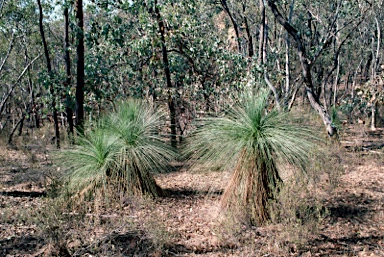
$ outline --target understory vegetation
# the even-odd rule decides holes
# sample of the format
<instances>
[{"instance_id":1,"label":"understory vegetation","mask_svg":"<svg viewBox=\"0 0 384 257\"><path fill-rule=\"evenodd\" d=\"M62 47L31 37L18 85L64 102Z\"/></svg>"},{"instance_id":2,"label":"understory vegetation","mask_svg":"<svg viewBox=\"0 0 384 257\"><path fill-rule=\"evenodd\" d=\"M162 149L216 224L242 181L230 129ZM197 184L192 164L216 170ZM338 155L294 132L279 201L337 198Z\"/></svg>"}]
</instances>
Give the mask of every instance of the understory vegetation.
<instances>
[{"instance_id":1,"label":"understory vegetation","mask_svg":"<svg viewBox=\"0 0 384 257\"><path fill-rule=\"evenodd\" d=\"M74 198L74 191L61 195L69 187L67 172L51 164L54 156L42 150L49 146L50 142L42 139L38 145L33 145L33 137L19 138L19 145L28 145L31 149L9 148L1 150L2 166L2 188L7 190L1 196L1 222L3 238L0 244L6 254L34 254L38 256L139 256L262 256L266 254L279 256L323 253L332 256L346 255L351 256L357 253L370 253L380 255L384 249L381 239L382 213L379 208L382 196L377 189L384 182L381 177L382 172L381 150L361 150L357 144L350 148L343 143L340 147L324 144L319 148L315 146L307 156L306 172L297 172L288 165L277 165L282 182L272 200L268 198L268 220L261 226L254 226L236 211L223 211L222 197L234 174L230 165L226 167L222 164L209 165L201 159L192 165L189 159L185 167L180 166L180 162L173 163L173 169L163 173L152 173L157 184L167 194L155 197L150 194L133 195L131 191L119 190L119 182L110 187L94 187L86 198ZM355 128L342 137L341 141L354 135L356 139L361 138L359 129ZM352 238L348 244L340 244L345 238ZM318 120L316 116L308 117L315 124ZM367 134L368 139L374 140L376 136ZM67 149L78 149L69 144ZM34 134L40 138L44 134ZM358 236L354 231L360 231Z\"/></svg>"},{"instance_id":2,"label":"understory vegetation","mask_svg":"<svg viewBox=\"0 0 384 257\"><path fill-rule=\"evenodd\" d=\"M62 0L0 0L0 256L15 256L384 256L383 174L384 76L382 27L384 16L383 1L347 0L324 1L300 0L221 1L127 0Z\"/></svg>"}]
</instances>

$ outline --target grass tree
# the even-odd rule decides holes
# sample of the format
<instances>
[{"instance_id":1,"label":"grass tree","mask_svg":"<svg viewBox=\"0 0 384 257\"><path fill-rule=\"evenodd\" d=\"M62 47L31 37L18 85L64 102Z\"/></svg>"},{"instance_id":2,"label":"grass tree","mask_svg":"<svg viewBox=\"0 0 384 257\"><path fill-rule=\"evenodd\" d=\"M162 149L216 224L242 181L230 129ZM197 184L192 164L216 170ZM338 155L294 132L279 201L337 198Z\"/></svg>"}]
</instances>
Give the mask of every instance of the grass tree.
<instances>
[{"instance_id":1,"label":"grass tree","mask_svg":"<svg viewBox=\"0 0 384 257\"><path fill-rule=\"evenodd\" d=\"M164 171L169 168L169 163L175 159L175 153L162 138L159 129L162 124L163 114L152 106L136 100L129 100L116 106L116 110L100 120L97 126L79 138L79 144L70 149L61 151L61 160L65 166L69 167L70 182L69 187L72 191L85 193L110 186L117 191L131 193L135 195L144 195L159 196L164 193L154 180L152 173Z\"/></svg>"},{"instance_id":2,"label":"grass tree","mask_svg":"<svg viewBox=\"0 0 384 257\"><path fill-rule=\"evenodd\" d=\"M231 179L222 197L222 206L229 211L239 214L253 224L260 225L266 222L269 217L268 202L274 198L282 181L279 171L279 167L295 167L302 170L312 146L311 142L314 137L310 130L298 124L292 123L287 113L277 111L276 109L268 110L268 91L263 90L256 96L247 96L236 106L231 109L225 116L216 118L208 118L203 120L203 124L193 135L190 139L190 146L188 150L194 158L216 165L225 164L232 168L233 172Z\"/></svg>"}]
</instances>

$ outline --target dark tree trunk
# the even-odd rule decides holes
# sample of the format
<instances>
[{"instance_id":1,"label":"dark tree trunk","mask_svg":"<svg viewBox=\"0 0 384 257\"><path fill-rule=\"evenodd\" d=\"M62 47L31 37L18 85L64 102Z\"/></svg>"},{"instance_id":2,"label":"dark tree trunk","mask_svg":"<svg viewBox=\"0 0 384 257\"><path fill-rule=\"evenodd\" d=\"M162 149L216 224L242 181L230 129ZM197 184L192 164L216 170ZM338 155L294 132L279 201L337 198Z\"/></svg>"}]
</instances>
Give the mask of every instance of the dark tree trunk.
<instances>
[{"instance_id":1,"label":"dark tree trunk","mask_svg":"<svg viewBox=\"0 0 384 257\"><path fill-rule=\"evenodd\" d=\"M44 32L43 23L43 12L40 0L37 0L37 1L39 8L39 26L42 39L43 42L44 52L46 59L47 65L47 69L50 79L53 79L53 75L52 71L51 62L49 54L48 47L45 36ZM53 115L55 129L55 133L56 147L60 149L60 137L59 126L57 110L56 106L55 93L54 87L51 80L50 80L50 84L49 88L52 99L51 104Z\"/></svg>"},{"instance_id":2,"label":"dark tree trunk","mask_svg":"<svg viewBox=\"0 0 384 257\"><path fill-rule=\"evenodd\" d=\"M243 6L244 20L245 28L248 39L248 55L249 57L253 57L254 54L253 41L249 26L248 21L245 15L246 7L244 3L243 2Z\"/></svg>"},{"instance_id":3,"label":"dark tree trunk","mask_svg":"<svg viewBox=\"0 0 384 257\"><path fill-rule=\"evenodd\" d=\"M21 135L22 128L24 119L25 119L25 114L22 114L22 116L18 122L16 124L9 136L8 140L8 144L11 144L12 143L12 139L15 132L18 127L20 126L19 131L19 135Z\"/></svg>"},{"instance_id":4,"label":"dark tree trunk","mask_svg":"<svg viewBox=\"0 0 384 257\"><path fill-rule=\"evenodd\" d=\"M24 114L21 119L19 124L18 135L19 136L23 135L22 134L23 128L24 126L25 114Z\"/></svg>"},{"instance_id":5,"label":"dark tree trunk","mask_svg":"<svg viewBox=\"0 0 384 257\"><path fill-rule=\"evenodd\" d=\"M237 43L238 45L238 49L239 53L242 53L242 50L240 37L239 32L239 28L236 22L231 13L227 4L226 0L220 0L220 2L225 11L228 15L230 19L232 24L235 31Z\"/></svg>"},{"instance_id":6,"label":"dark tree trunk","mask_svg":"<svg viewBox=\"0 0 384 257\"><path fill-rule=\"evenodd\" d=\"M170 123L171 133L171 143L173 147L177 147L177 136L176 125L177 125L176 118L177 120L176 113L176 108L175 101L172 95L171 89L173 88L169 66L168 55L166 46L165 41L165 30L164 23L161 16L160 11L157 6L157 1L155 1L155 12L158 23L159 30L161 38L162 48L162 54L163 58L164 70L166 78L166 83L168 91L168 102L167 102L170 113L171 125Z\"/></svg>"},{"instance_id":7,"label":"dark tree trunk","mask_svg":"<svg viewBox=\"0 0 384 257\"><path fill-rule=\"evenodd\" d=\"M69 40L69 18L68 7L65 7L64 11L65 25L65 55L64 57L66 69L66 77L65 86L67 87L66 94L66 107L67 119L69 127L69 131L70 137L72 137L73 139L74 131L73 114L72 103L72 99L69 93L69 92L71 85L71 64L69 48L70 47Z\"/></svg>"},{"instance_id":8,"label":"dark tree trunk","mask_svg":"<svg viewBox=\"0 0 384 257\"><path fill-rule=\"evenodd\" d=\"M84 83L85 85L84 76L84 30L83 7L83 0L77 0L75 8L76 12L77 25L78 29L77 38L78 45L77 46L77 74L76 97L76 127L80 134L84 134Z\"/></svg>"}]
</instances>

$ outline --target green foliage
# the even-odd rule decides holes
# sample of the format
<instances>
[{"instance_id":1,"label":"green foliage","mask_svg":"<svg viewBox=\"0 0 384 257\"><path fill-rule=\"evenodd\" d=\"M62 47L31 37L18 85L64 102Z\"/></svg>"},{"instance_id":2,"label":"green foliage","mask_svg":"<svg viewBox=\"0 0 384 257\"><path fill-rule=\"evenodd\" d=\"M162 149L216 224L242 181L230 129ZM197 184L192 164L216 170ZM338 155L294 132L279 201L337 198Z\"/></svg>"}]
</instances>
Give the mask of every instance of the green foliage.
<instances>
[{"instance_id":1,"label":"green foliage","mask_svg":"<svg viewBox=\"0 0 384 257\"><path fill-rule=\"evenodd\" d=\"M263 224L268 218L268 200L273 199L281 181L279 170L281 164L290 167L296 167L303 170L315 137L308 128L290 122L288 114L280 112L274 109L267 110L269 91L262 90L257 96L249 95L244 97L243 101L231 109L226 116L217 118L209 118L202 120L203 124L191 137L188 151L194 158L209 162L213 164L222 163L233 170L232 178L223 196L222 203L224 207L239 211L241 216L254 224Z\"/></svg>"},{"instance_id":2,"label":"green foliage","mask_svg":"<svg viewBox=\"0 0 384 257\"><path fill-rule=\"evenodd\" d=\"M331 109L331 117L333 125L337 128L338 132L341 128L341 126L342 124L338 113L339 109L338 107L334 106L332 106Z\"/></svg>"},{"instance_id":3,"label":"green foliage","mask_svg":"<svg viewBox=\"0 0 384 257\"><path fill-rule=\"evenodd\" d=\"M135 100L129 100L118 105L115 111L100 121L97 126L90 131L84 136L79 138L79 144L70 149L61 152L59 160L66 166L70 167L68 174L70 178L69 191L85 195L101 188L106 193L109 186L113 186L115 191L138 195L145 194L157 196L163 193L156 184L151 173L165 171L169 167L169 163L176 158L175 152L163 141L158 129L161 124L162 113L150 106Z\"/></svg>"}]
</instances>

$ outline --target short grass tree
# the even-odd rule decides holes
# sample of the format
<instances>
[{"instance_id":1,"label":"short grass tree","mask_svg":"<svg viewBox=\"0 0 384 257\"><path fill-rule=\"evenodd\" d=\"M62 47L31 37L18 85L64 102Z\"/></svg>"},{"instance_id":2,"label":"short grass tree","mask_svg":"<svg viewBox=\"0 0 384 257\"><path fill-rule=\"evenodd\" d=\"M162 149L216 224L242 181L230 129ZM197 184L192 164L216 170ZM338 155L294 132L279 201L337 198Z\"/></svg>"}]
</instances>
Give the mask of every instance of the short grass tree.
<instances>
[{"instance_id":1,"label":"short grass tree","mask_svg":"<svg viewBox=\"0 0 384 257\"><path fill-rule=\"evenodd\" d=\"M163 113L155 109L152 105L135 100L128 100L116 106L115 111L102 118L96 126L78 138L78 144L70 149L63 150L60 155L62 164L68 167L69 185L70 191L81 194L92 193L97 189L104 189L108 186L112 186L116 192L126 192L138 195L160 196L164 193L156 183L153 177L153 172L163 172L170 167L170 162L176 159L176 154L163 138L159 130L163 124Z\"/></svg>"},{"instance_id":2,"label":"short grass tree","mask_svg":"<svg viewBox=\"0 0 384 257\"><path fill-rule=\"evenodd\" d=\"M194 158L214 165L221 164L231 168L233 172L232 176L222 197L222 206L227 210L240 215L254 225L263 225L269 218L269 211L268 204L270 200L275 199L279 187L283 181L279 173L279 167L294 167L303 170L315 138L314 134L307 128L299 124L293 124L288 113L278 111L274 108L268 110L268 101L269 91L261 90L256 96L250 95L245 97L222 117L206 118L202 120L202 124L189 139L190 144L187 151Z\"/></svg>"}]
</instances>

